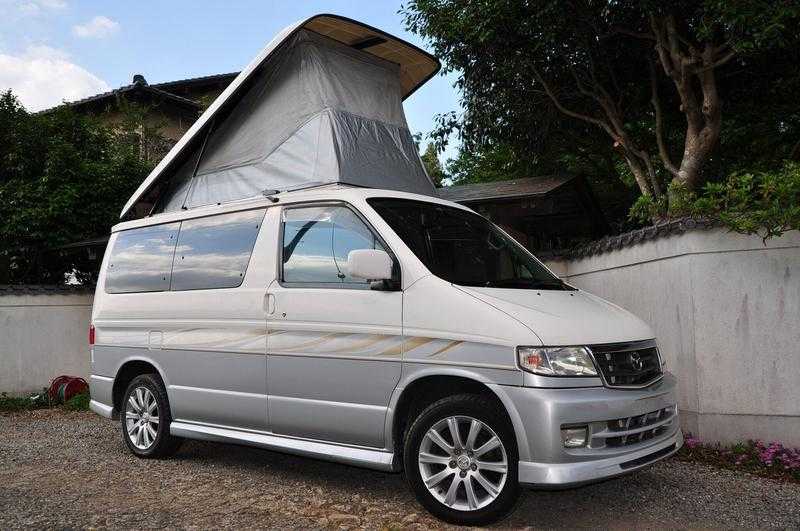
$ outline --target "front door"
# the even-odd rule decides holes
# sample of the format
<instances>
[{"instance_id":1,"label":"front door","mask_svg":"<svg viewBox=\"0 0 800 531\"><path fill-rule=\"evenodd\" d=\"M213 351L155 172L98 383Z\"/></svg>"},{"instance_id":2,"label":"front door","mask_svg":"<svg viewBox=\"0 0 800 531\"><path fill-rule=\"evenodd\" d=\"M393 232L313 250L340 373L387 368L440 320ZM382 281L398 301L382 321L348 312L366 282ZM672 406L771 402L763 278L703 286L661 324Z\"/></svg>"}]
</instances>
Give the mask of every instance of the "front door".
<instances>
[{"instance_id":1,"label":"front door","mask_svg":"<svg viewBox=\"0 0 800 531\"><path fill-rule=\"evenodd\" d=\"M268 319L268 355L267 386L270 430L277 434L380 448L385 447L384 424L390 397L401 373L402 311L402 291L372 291L368 282L350 277L347 272L348 251L359 249L389 249L354 209L347 205L336 203L290 207L283 209L278 280L269 287L270 305Z\"/></svg>"}]
</instances>

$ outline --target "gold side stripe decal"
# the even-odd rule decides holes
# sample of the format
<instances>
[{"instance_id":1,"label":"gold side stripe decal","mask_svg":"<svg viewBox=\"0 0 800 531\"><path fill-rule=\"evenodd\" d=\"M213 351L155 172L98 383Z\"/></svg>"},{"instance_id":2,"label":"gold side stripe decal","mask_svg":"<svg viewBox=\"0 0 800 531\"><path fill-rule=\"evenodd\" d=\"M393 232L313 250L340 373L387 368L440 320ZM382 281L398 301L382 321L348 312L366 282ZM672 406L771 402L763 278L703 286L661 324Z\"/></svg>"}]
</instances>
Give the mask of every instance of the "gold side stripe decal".
<instances>
[{"instance_id":1,"label":"gold side stripe decal","mask_svg":"<svg viewBox=\"0 0 800 531\"><path fill-rule=\"evenodd\" d=\"M289 347L284 348L283 350L289 352L294 351L298 349L324 344L332 340L337 338L349 336L354 334L346 333L331 333L316 339L303 343Z\"/></svg>"},{"instance_id":2,"label":"gold side stripe decal","mask_svg":"<svg viewBox=\"0 0 800 531\"><path fill-rule=\"evenodd\" d=\"M464 341L451 341L451 342L442 348L431 354L426 357L431 358L432 358L460 345Z\"/></svg>"},{"instance_id":3,"label":"gold side stripe decal","mask_svg":"<svg viewBox=\"0 0 800 531\"><path fill-rule=\"evenodd\" d=\"M395 345L377 355L381 356L397 356L411 351L435 340L434 338L416 337L412 337L397 345Z\"/></svg>"},{"instance_id":4,"label":"gold side stripe decal","mask_svg":"<svg viewBox=\"0 0 800 531\"><path fill-rule=\"evenodd\" d=\"M356 352L371 346L395 336L387 335L375 335L361 341L336 349L329 350L328 353L352 352Z\"/></svg>"}]
</instances>

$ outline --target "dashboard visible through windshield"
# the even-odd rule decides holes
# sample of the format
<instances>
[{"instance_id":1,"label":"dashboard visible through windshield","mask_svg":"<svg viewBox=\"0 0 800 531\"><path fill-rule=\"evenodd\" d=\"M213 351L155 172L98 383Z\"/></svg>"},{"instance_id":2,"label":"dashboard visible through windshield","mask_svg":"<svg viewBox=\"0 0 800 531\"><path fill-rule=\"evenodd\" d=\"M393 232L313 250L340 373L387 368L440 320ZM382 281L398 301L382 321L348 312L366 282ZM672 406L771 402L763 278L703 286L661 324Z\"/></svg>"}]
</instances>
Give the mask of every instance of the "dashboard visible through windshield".
<instances>
[{"instance_id":1,"label":"dashboard visible through windshield","mask_svg":"<svg viewBox=\"0 0 800 531\"><path fill-rule=\"evenodd\" d=\"M545 268L514 240L510 238L487 219L468 211L436 203L394 198L369 198L368 202L433 274L451 283L466 286L523 289L573 290Z\"/></svg>"}]
</instances>

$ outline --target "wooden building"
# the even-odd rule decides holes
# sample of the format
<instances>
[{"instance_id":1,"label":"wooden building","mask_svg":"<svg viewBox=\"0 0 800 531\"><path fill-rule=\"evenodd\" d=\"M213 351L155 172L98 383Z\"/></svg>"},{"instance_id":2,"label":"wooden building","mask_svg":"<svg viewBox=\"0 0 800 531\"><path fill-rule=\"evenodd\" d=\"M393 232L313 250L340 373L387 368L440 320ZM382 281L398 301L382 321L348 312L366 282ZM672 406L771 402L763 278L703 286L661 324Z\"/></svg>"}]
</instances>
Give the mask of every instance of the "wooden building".
<instances>
[{"instance_id":1,"label":"wooden building","mask_svg":"<svg viewBox=\"0 0 800 531\"><path fill-rule=\"evenodd\" d=\"M596 198L582 176L543 176L512 180L452 186L438 189L439 197L469 206L502 227L533 252L551 252L583 242L599 238L609 233L610 229Z\"/></svg>"}]
</instances>

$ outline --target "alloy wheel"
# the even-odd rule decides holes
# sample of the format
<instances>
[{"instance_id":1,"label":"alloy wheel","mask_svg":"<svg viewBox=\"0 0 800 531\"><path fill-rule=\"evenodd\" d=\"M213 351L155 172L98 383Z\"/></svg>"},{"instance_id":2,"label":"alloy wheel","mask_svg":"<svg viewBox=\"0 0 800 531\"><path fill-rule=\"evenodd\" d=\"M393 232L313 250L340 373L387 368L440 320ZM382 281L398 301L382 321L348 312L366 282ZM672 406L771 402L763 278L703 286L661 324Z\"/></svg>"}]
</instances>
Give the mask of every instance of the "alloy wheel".
<instances>
[{"instance_id":1,"label":"alloy wheel","mask_svg":"<svg viewBox=\"0 0 800 531\"><path fill-rule=\"evenodd\" d=\"M502 492L508 473L508 454L499 436L484 422L468 416L451 416L436 422L425 434L420 445L418 457L419 469L422 481L433 497L446 506L460 511L472 511L480 509L492 503Z\"/></svg>"},{"instance_id":2,"label":"alloy wheel","mask_svg":"<svg viewBox=\"0 0 800 531\"><path fill-rule=\"evenodd\" d=\"M126 406L126 429L129 440L138 450L147 450L154 442L157 435L159 420L158 404L154 395L147 387L141 386L135 388L133 392L129 394Z\"/></svg>"}]
</instances>

